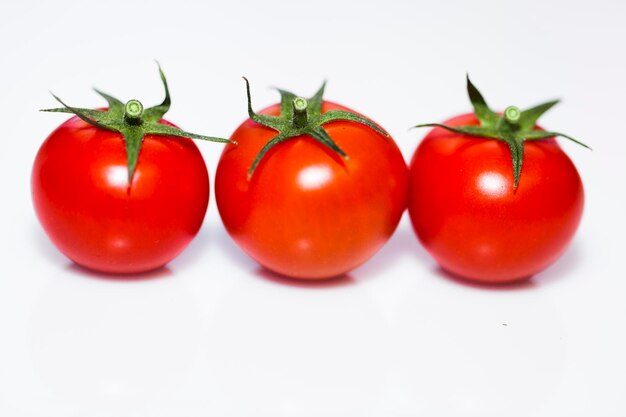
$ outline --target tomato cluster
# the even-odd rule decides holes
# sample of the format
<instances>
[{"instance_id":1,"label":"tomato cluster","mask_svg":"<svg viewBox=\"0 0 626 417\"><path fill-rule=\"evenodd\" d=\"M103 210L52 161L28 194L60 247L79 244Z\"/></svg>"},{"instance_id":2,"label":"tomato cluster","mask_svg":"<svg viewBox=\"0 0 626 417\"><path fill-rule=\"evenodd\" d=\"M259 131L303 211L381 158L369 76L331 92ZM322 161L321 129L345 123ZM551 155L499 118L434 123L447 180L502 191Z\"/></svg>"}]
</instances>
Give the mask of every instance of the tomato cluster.
<instances>
[{"instance_id":1,"label":"tomato cluster","mask_svg":"<svg viewBox=\"0 0 626 417\"><path fill-rule=\"evenodd\" d=\"M392 137L375 122L341 105L323 100L324 86L309 100L280 89L281 102L254 113L247 79L248 117L227 140L185 132L163 119L171 101L165 77L159 67L166 97L162 104L146 109L135 99L125 103L98 91L108 101L108 108L92 110L67 106L46 110L75 114L46 138L35 159L32 174L32 192L35 211L45 231L59 250L79 265L109 273L136 273L161 267L178 255L199 232L209 202L209 179L205 163L192 138L227 143L217 167L215 183L217 207L226 230L241 249L266 268L291 278L324 279L343 275L371 258L393 234L406 207L420 242L444 269L463 278L488 283L510 282L525 279L549 266L562 254L575 233L583 211L583 186L576 168L554 139L557 135L579 142L564 134L544 130L536 125L537 119L557 102L548 102L524 111L511 106L501 114L491 110L478 90L467 80L474 113L455 117L442 124L419 125L433 127L417 148L408 168Z\"/></svg>"}]
</instances>

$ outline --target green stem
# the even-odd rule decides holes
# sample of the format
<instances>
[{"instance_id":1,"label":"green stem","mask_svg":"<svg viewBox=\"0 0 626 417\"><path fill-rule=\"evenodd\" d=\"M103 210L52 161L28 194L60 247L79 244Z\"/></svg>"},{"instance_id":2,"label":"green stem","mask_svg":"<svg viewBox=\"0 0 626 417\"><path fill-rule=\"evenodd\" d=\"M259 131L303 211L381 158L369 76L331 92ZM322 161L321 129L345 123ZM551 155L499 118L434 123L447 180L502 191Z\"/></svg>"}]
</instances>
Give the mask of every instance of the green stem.
<instances>
[{"instance_id":1,"label":"green stem","mask_svg":"<svg viewBox=\"0 0 626 417\"><path fill-rule=\"evenodd\" d=\"M504 117L509 124L517 125L519 122L521 115L521 111L518 107L514 106L510 106L505 109L504 113Z\"/></svg>"},{"instance_id":2,"label":"green stem","mask_svg":"<svg viewBox=\"0 0 626 417\"><path fill-rule=\"evenodd\" d=\"M296 97L293 101L293 123L294 127L298 128L302 128L307 126L308 122L308 117L307 110L308 104L307 100L301 97Z\"/></svg>"},{"instance_id":3,"label":"green stem","mask_svg":"<svg viewBox=\"0 0 626 417\"><path fill-rule=\"evenodd\" d=\"M133 99L125 103L124 114L124 119L128 124L133 125L142 125L143 106L140 101Z\"/></svg>"}]
</instances>

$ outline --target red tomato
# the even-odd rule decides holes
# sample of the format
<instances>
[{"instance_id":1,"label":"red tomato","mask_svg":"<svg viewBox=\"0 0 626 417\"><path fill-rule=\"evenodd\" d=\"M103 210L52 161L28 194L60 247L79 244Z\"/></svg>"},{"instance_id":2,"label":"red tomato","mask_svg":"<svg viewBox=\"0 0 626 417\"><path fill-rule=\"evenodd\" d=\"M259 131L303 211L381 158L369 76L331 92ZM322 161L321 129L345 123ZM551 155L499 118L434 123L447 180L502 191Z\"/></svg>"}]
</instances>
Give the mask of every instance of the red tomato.
<instances>
[{"instance_id":1,"label":"red tomato","mask_svg":"<svg viewBox=\"0 0 626 417\"><path fill-rule=\"evenodd\" d=\"M407 167L395 142L366 126L350 121L336 121L323 125L329 135L349 157L347 161L309 136L300 136L286 141L272 148L261 161L249 181L246 174L261 149L277 132L247 119L230 138L239 145L230 144L225 147L217 169L215 186L217 205L225 227L234 240L246 253L268 269L292 277L306 279L324 279L344 274L369 259L392 235L405 208L408 182ZM333 109L349 110L340 105L323 101L322 113ZM275 104L259 113L278 116L281 106Z\"/></svg>"},{"instance_id":2,"label":"red tomato","mask_svg":"<svg viewBox=\"0 0 626 417\"><path fill-rule=\"evenodd\" d=\"M443 268L462 277L487 283L502 283L526 279L552 264L564 251L573 237L581 218L584 201L583 186L576 168L554 139L526 141L524 145L524 159L519 186L514 191L511 153L506 143L496 140L478 138L455 133L436 127L421 142L410 164L409 212L416 233L423 245ZM450 126L478 125L478 120L473 113L451 119L443 124Z\"/></svg>"},{"instance_id":3,"label":"red tomato","mask_svg":"<svg viewBox=\"0 0 626 417\"><path fill-rule=\"evenodd\" d=\"M179 254L190 242L199 230L208 204L209 192L208 174L203 158L192 140L178 137L149 135L144 137L136 170L129 189L127 159L124 140L121 134L92 126L76 117L72 117L49 135L38 152L32 172L32 194L36 213L47 234L60 251L77 263L86 267L109 273L132 273L145 271L161 267ZM174 126L162 120L161 123Z\"/></svg>"}]
</instances>

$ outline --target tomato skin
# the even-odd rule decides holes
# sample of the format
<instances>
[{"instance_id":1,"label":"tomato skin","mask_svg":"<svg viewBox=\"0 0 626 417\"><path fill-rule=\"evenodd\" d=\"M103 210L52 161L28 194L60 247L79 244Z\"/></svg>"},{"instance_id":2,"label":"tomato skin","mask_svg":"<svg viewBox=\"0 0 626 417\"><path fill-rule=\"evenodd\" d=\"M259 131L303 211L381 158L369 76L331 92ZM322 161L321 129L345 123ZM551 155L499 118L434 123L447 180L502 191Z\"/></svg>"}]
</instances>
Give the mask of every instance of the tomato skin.
<instances>
[{"instance_id":1,"label":"tomato skin","mask_svg":"<svg viewBox=\"0 0 626 417\"><path fill-rule=\"evenodd\" d=\"M574 235L582 216L584 201L583 185L576 168L554 139L527 141L524 146L524 159L518 188L514 191L512 162L508 146L502 141L470 137L450 132L440 128L434 128L421 142L412 159L410 166L410 185L408 209L417 236L426 249L444 269L463 278L485 283L506 283L527 279L549 266L563 253ZM443 123L449 126L478 125L478 121L473 114L465 114Z\"/></svg>"},{"instance_id":2,"label":"tomato skin","mask_svg":"<svg viewBox=\"0 0 626 417\"><path fill-rule=\"evenodd\" d=\"M31 181L32 197L36 213L46 233L58 249L77 264L106 273L137 273L159 268L177 256L190 242L199 231L207 208L209 195L209 180L205 163L196 145L189 139L150 135L145 136L131 187L128 189L125 143L121 134L94 127L73 116L52 132L39 149L33 167Z\"/></svg>"},{"instance_id":3,"label":"tomato skin","mask_svg":"<svg viewBox=\"0 0 626 417\"><path fill-rule=\"evenodd\" d=\"M255 123L248 118L230 137L239 145L228 144L224 149L216 173L215 188L217 205L225 227L236 243L250 256L268 269L290 277L304 279L324 279L342 275L369 259L392 235L406 206L408 175L406 163L394 141L359 123L340 121L323 125L333 139L350 157L346 160L308 136L293 138L272 148L261 161L251 179L247 181L247 172L262 146L276 135L276 131ZM334 109L350 110L340 105L324 101L322 112ZM279 115L279 104L264 109L260 114Z\"/></svg>"}]
</instances>

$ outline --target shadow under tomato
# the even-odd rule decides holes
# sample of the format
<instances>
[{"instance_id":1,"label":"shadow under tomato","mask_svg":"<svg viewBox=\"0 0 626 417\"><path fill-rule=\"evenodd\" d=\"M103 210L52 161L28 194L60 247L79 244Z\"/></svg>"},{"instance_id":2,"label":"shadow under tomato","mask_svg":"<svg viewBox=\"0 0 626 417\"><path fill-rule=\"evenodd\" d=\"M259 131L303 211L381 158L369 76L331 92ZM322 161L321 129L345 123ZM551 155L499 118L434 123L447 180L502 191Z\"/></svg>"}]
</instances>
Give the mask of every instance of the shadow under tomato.
<instances>
[{"instance_id":1,"label":"shadow under tomato","mask_svg":"<svg viewBox=\"0 0 626 417\"><path fill-rule=\"evenodd\" d=\"M37 249L39 255L44 258L51 263L55 263L70 262L52 243L46 235L41 226L37 223L38 224L33 224L33 237L34 245Z\"/></svg>"},{"instance_id":2,"label":"shadow under tomato","mask_svg":"<svg viewBox=\"0 0 626 417\"><path fill-rule=\"evenodd\" d=\"M258 264L240 249L229 235L221 222L217 224L212 224L200 231L208 237L206 238L210 243L211 248L208 250L216 250L221 252L232 261L233 264L248 270L254 269Z\"/></svg>"},{"instance_id":3,"label":"shadow under tomato","mask_svg":"<svg viewBox=\"0 0 626 417\"><path fill-rule=\"evenodd\" d=\"M457 285L461 285L470 288L492 291L517 291L533 289L538 286L533 277L511 282L497 283L483 283L474 281L446 270L440 266L437 266L434 270L435 275Z\"/></svg>"},{"instance_id":4,"label":"shadow under tomato","mask_svg":"<svg viewBox=\"0 0 626 417\"><path fill-rule=\"evenodd\" d=\"M74 274L92 278L115 281L141 281L162 278L172 275L172 271L166 265L153 270L140 273L130 274L119 274L102 272L87 268L75 263L63 255L50 241L40 227L33 227L33 236L34 244L41 256L46 258L51 263L57 264Z\"/></svg>"},{"instance_id":5,"label":"shadow under tomato","mask_svg":"<svg viewBox=\"0 0 626 417\"><path fill-rule=\"evenodd\" d=\"M354 284L355 282L354 278L348 274L344 274L330 279L320 280L308 280L298 279L279 274L268 269L260 265L241 250L227 233L223 226L219 225L211 225L199 233L211 236L205 240L210 241L210 246L216 245L215 250L219 250L232 261L233 264L250 271L257 277L270 283L292 287L320 289L341 287Z\"/></svg>"},{"instance_id":6,"label":"shadow under tomato","mask_svg":"<svg viewBox=\"0 0 626 417\"><path fill-rule=\"evenodd\" d=\"M512 291L529 290L552 284L562 279L566 279L575 269L581 258L579 246L576 242L574 242L559 259L545 270L525 279L519 281L504 283L482 283L473 281L446 270L439 266L436 267L434 271L436 275L451 282L473 288L492 291Z\"/></svg>"},{"instance_id":7,"label":"shadow under tomato","mask_svg":"<svg viewBox=\"0 0 626 417\"><path fill-rule=\"evenodd\" d=\"M316 280L304 279L299 279L290 277L276 273L261 266L255 271L255 276L272 283L291 287L313 289L325 289L336 288L354 285L357 281L349 274L343 274L339 276L327 279Z\"/></svg>"},{"instance_id":8,"label":"shadow under tomato","mask_svg":"<svg viewBox=\"0 0 626 417\"><path fill-rule=\"evenodd\" d=\"M584 255L580 245L575 239L558 260L543 271L536 275L536 282L540 285L550 285L563 279L567 280L568 276L572 275L584 257Z\"/></svg>"},{"instance_id":9,"label":"shadow under tomato","mask_svg":"<svg viewBox=\"0 0 626 417\"><path fill-rule=\"evenodd\" d=\"M207 253L209 253L211 249L210 247L213 242L212 230L203 227L189 244L178 256L168 263L174 270L183 272L188 269L194 264L203 260Z\"/></svg>"},{"instance_id":10,"label":"shadow under tomato","mask_svg":"<svg viewBox=\"0 0 626 417\"><path fill-rule=\"evenodd\" d=\"M434 260L426 252L417 238L408 219L402 221L387 243L370 259L361 266L355 272L356 279L360 281L372 277L378 277L387 274L390 268L402 258L406 256L414 258L419 264L424 265L434 264Z\"/></svg>"},{"instance_id":11,"label":"shadow under tomato","mask_svg":"<svg viewBox=\"0 0 626 417\"><path fill-rule=\"evenodd\" d=\"M135 282L159 279L166 278L173 275L171 269L166 265L153 270L139 273L128 274L116 273L109 273L98 271L84 267L75 263L71 263L65 268L70 272L84 277L117 282Z\"/></svg>"}]
</instances>

